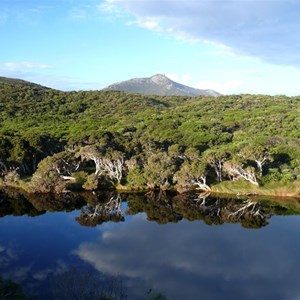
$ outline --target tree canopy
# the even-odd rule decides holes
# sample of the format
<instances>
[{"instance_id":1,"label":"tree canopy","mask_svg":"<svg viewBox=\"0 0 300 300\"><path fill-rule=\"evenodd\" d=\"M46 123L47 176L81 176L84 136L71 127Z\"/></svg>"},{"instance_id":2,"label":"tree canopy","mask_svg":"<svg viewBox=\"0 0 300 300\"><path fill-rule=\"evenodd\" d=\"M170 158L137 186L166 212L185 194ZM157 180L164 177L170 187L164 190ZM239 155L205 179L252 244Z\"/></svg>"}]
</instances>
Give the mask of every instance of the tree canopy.
<instances>
[{"instance_id":1,"label":"tree canopy","mask_svg":"<svg viewBox=\"0 0 300 300\"><path fill-rule=\"evenodd\" d=\"M44 190L56 190L56 179L61 184L61 176L77 177L73 174L82 170L87 173L86 186L97 187L105 182L120 185L168 188L175 185L208 184L229 180L243 179L259 185L274 181L293 182L300 180L300 97L257 95L235 95L215 97L155 96L148 96L117 91L90 91L64 92L50 89L37 85L0 78L0 175L5 183L6 174L15 169L21 176L34 174L33 180L40 184L42 180L51 179L51 185Z\"/></svg>"}]
</instances>

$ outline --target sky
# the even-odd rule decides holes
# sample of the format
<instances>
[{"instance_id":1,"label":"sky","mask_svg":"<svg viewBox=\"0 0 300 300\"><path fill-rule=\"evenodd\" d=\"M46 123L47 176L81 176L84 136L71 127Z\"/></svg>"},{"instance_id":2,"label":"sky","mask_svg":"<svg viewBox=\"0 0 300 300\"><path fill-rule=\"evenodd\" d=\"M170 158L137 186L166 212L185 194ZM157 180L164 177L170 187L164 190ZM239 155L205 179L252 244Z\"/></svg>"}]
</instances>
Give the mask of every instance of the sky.
<instances>
[{"instance_id":1,"label":"sky","mask_svg":"<svg viewBox=\"0 0 300 300\"><path fill-rule=\"evenodd\" d=\"M149 77L157 73L164 74L173 80L196 88L213 89L224 94L240 94L238 93L300 95L300 0L98 0L0 0L0 76L19 78L62 90L96 90L101 89L113 83L139 77Z\"/></svg>"}]
</instances>

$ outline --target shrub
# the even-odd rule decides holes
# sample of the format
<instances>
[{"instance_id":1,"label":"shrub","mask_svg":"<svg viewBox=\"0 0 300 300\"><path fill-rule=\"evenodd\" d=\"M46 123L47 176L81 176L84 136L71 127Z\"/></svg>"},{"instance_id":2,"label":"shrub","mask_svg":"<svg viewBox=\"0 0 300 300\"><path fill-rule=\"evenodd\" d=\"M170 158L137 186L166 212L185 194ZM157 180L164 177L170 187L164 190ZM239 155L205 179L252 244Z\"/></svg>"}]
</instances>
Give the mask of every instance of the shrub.
<instances>
[{"instance_id":1,"label":"shrub","mask_svg":"<svg viewBox=\"0 0 300 300\"><path fill-rule=\"evenodd\" d=\"M20 180L20 176L18 172L15 170L11 170L13 171L10 171L5 175L4 180L7 184L18 184Z\"/></svg>"},{"instance_id":2,"label":"shrub","mask_svg":"<svg viewBox=\"0 0 300 300\"><path fill-rule=\"evenodd\" d=\"M76 191L77 190L81 190L86 182L87 181L88 173L87 173L83 171L79 171L79 172L72 173L71 176L74 177L74 181L67 183L66 187L67 189Z\"/></svg>"},{"instance_id":3,"label":"shrub","mask_svg":"<svg viewBox=\"0 0 300 300\"><path fill-rule=\"evenodd\" d=\"M64 191L65 189L65 182L58 173L54 170L50 170L41 174L42 173L36 172L35 172L31 180L30 185L30 191L36 193L60 193Z\"/></svg>"},{"instance_id":4,"label":"shrub","mask_svg":"<svg viewBox=\"0 0 300 300\"><path fill-rule=\"evenodd\" d=\"M95 174L91 174L87 176L86 179L85 183L81 186L86 190L96 190L98 187L99 183L99 179L97 175Z\"/></svg>"}]
</instances>

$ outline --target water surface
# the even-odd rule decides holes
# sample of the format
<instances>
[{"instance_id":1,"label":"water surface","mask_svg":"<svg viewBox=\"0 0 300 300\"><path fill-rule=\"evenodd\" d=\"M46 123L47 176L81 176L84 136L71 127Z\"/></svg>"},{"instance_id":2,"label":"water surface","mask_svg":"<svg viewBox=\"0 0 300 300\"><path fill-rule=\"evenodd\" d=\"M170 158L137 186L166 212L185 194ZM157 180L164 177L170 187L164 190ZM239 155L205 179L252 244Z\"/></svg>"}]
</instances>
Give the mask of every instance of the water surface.
<instances>
[{"instance_id":1,"label":"water surface","mask_svg":"<svg viewBox=\"0 0 300 300\"><path fill-rule=\"evenodd\" d=\"M300 244L299 234L300 220L298 214L300 207L297 200L274 200L202 198L197 195L181 196L155 194L122 196L110 195L69 196L65 199L60 199L37 197L33 199L24 196L6 195L2 194L0 208L0 273L3 278L9 278L20 284L27 294L34 295L39 299L75 299L83 294L85 299L95 299L95 295L111 295L118 299L154 299L157 294L163 295L168 299L300 299L300 262L299 258Z\"/></svg>"}]
</instances>

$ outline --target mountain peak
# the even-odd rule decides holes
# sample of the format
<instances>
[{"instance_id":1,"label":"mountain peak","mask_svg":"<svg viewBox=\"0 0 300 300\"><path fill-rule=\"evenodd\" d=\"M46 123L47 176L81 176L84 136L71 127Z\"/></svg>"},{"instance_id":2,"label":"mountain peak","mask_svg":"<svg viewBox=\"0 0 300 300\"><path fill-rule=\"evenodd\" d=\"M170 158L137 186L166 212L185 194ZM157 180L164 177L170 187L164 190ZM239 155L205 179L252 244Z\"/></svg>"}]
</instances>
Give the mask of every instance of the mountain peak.
<instances>
[{"instance_id":1,"label":"mountain peak","mask_svg":"<svg viewBox=\"0 0 300 300\"><path fill-rule=\"evenodd\" d=\"M157 74L152 76L151 75L150 80L153 82L159 85L162 85L167 84L171 82L171 80L163 74Z\"/></svg>"},{"instance_id":2,"label":"mountain peak","mask_svg":"<svg viewBox=\"0 0 300 300\"><path fill-rule=\"evenodd\" d=\"M207 96L211 96L215 97L221 95L217 92L212 90L203 90L190 87L173 81L163 74L156 74L152 76L144 78L136 78L121 82L110 85L104 90L116 90L125 91L131 93L138 93L148 95L175 96L201 96L199 95Z\"/></svg>"}]
</instances>

